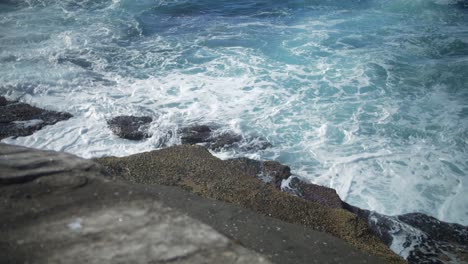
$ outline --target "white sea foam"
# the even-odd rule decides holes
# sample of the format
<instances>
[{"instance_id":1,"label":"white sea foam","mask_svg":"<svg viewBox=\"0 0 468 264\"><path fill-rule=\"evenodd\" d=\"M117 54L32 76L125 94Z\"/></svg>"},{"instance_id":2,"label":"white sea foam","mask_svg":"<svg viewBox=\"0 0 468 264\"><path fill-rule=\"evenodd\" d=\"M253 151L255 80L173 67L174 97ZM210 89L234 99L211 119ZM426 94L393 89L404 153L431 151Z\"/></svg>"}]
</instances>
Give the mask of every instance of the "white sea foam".
<instances>
[{"instance_id":1,"label":"white sea foam","mask_svg":"<svg viewBox=\"0 0 468 264\"><path fill-rule=\"evenodd\" d=\"M86 158L110 155L122 156L181 143L176 129L191 124L213 124L245 136L254 134L270 140L274 147L256 153L228 150L214 154L222 158L245 156L257 159L274 159L291 166L294 173L315 183L335 188L342 199L354 205L391 215L417 211L427 213L446 221L468 224L467 177L467 95L463 81L467 67L466 52L466 31L461 25L466 14L450 9L452 13L443 13L446 6L436 9L420 0L416 3L379 1L355 9L332 2L330 7L318 8L316 4L295 9L280 7L282 14L268 11L252 15L223 16L189 12L181 7L172 13L157 8L168 8L176 3L145 1L84 1L78 6L66 1L29 1L30 8L21 8L0 17L0 91L8 96L47 109L70 112L75 117L44 128L28 137L6 139L1 142L70 152ZM107 127L106 120L116 115L150 115L154 121L150 128L151 138L136 142L117 138ZM419 21L410 17L404 9L405 5L414 8L424 8Z\"/></svg>"}]
</instances>

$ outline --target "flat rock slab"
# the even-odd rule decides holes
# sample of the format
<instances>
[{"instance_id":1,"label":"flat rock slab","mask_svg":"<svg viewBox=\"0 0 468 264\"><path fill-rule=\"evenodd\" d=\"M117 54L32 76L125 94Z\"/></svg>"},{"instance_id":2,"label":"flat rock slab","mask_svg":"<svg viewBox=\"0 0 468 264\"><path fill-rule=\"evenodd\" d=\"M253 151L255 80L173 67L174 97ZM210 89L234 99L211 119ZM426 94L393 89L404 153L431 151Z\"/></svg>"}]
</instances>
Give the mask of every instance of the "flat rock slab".
<instances>
[{"instance_id":1,"label":"flat rock slab","mask_svg":"<svg viewBox=\"0 0 468 264\"><path fill-rule=\"evenodd\" d=\"M116 135L121 138L132 140L141 140L145 138L151 137L151 134L148 132L149 124L153 121L151 117L147 116L118 116L106 121L111 131Z\"/></svg>"},{"instance_id":2,"label":"flat rock slab","mask_svg":"<svg viewBox=\"0 0 468 264\"><path fill-rule=\"evenodd\" d=\"M32 134L36 131L48 125L52 125L60 121L66 120L72 117L71 113L51 111L35 107L28 104L14 101L10 101L5 98L0 96L0 140L7 137L27 136Z\"/></svg>"},{"instance_id":3,"label":"flat rock slab","mask_svg":"<svg viewBox=\"0 0 468 264\"><path fill-rule=\"evenodd\" d=\"M196 263L271 263L265 257L233 242L209 226L179 211L165 205L157 198L160 194L158 190L139 185L110 182L93 162L62 153L33 150L0 144L0 156L3 161L0 165L0 175L8 174L10 178L23 179L20 184L11 181L0 183L0 233L2 237L0 244L0 263ZM30 166L7 166L8 160L17 165L21 157L30 160L42 161ZM40 171L40 176L33 178L23 178L23 175L33 175ZM50 167L58 166L58 170L50 171Z\"/></svg>"},{"instance_id":4,"label":"flat rock slab","mask_svg":"<svg viewBox=\"0 0 468 264\"><path fill-rule=\"evenodd\" d=\"M158 191L160 199L164 204L184 212L191 217L206 223L232 240L237 241L244 246L262 254L275 263L281 264L296 263L380 263L386 263L383 259L373 255L367 254L351 246L342 240L325 233L316 231L301 225L288 223L274 218L265 216L240 206L205 198L191 193L185 192L176 187L154 185Z\"/></svg>"},{"instance_id":5,"label":"flat rock slab","mask_svg":"<svg viewBox=\"0 0 468 264\"><path fill-rule=\"evenodd\" d=\"M12 179L34 174L39 170L46 171L53 165L62 169L24 180L20 183L8 182L0 184L0 263L195 263L260 263L384 263L382 259L362 252L343 241L330 235L299 225L287 223L232 204L205 198L176 187L156 185L151 186L119 181L110 181L110 175L105 175L100 167L92 162L67 154L49 151L34 150L0 143L0 157L4 160L0 165L0 174L8 174ZM24 166L6 165L10 159L16 165L22 157L26 160L43 160L30 167Z\"/></svg>"}]
</instances>

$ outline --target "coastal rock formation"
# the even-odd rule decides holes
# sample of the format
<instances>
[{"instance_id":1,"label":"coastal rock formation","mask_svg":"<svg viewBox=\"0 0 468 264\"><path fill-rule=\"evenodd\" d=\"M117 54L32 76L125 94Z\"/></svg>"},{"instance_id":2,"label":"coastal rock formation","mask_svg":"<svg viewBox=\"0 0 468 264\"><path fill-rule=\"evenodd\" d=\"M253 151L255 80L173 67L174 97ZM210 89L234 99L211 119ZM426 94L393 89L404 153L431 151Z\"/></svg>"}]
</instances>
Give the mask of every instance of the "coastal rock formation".
<instances>
[{"instance_id":1,"label":"coastal rock formation","mask_svg":"<svg viewBox=\"0 0 468 264\"><path fill-rule=\"evenodd\" d=\"M458 226L441 222L434 230L452 230L451 234L461 234L458 239L442 240L430 232L426 232L419 222L404 221L396 217L388 216L355 207L342 201L333 189L304 182L295 176L291 176L289 168L276 162L257 161L244 158L223 161L214 157L201 147L195 146L178 146L171 148L119 158L104 158L96 160L105 166L114 177L128 181L149 184L158 184L179 186L207 197L243 205L265 215L272 216L288 222L299 223L313 228L331 233L361 248L372 244L375 242L363 242L374 235L378 236L388 246L400 252L411 263L462 263L466 262L466 240L462 239L466 236L466 227L454 228ZM293 197L280 191L280 186L284 179L287 183L282 189L299 197ZM349 231L351 221L355 229ZM367 249L375 254L375 249ZM431 224L437 223L431 220ZM348 210L350 215L345 214Z\"/></svg>"},{"instance_id":2,"label":"coastal rock formation","mask_svg":"<svg viewBox=\"0 0 468 264\"><path fill-rule=\"evenodd\" d=\"M468 227L457 224L447 223L440 221L433 217L420 213L413 213L395 216L389 216L380 214L373 212L369 212L368 221L372 229L376 231L386 242L392 248L399 251L401 255L404 255L409 263L468 263Z\"/></svg>"},{"instance_id":3,"label":"coastal rock formation","mask_svg":"<svg viewBox=\"0 0 468 264\"><path fill-rule=\"evenodd\" d=\"M270 263L266 258L234 243L207 225L200 222L151 198L150 192L141 192L142 187L125 186L109 182L95 163L63 153L29 150L25 148L0 144L0 167L2 178L0 200L0 212L2 241L0 245L0 263L199 263ZM153 191L153 197L158 192Z\"/></svg>"},{"instance_id":4,"label":"coastal rock formation","mask_svg":"<svg viewBox=\"0 0 468 264\"><path fill-rule=\"evenodd\" d=\"M165 185L178 186L208 198L219 200L249 208L266 216L271 216L290 223L300 224L319 231L327 232L370 254L381 256L391 263L402 263L401 259L387 248L373 233L366 224L355 215L345 210L328 208L317 203L305 200L280 191L275 187L247 174L240 168L227 161L223 161L213 156L202 146L182 145L160 150L137 154L121 158L111 157L95 159L99 164L105 166L112 178L148 185Z\"/></svg>"},{"instance_id":5,"label":"coastal rock formation","mask_svg":"<svg viewBox=\"0 0 468 264\"><path fill-rule=\"evenodd\" d=\"M51 111L35 107L28 104L8 100L4 97L0 96L0 140L7 137L12 137L27 136L32 134L36 131L48 125L52 125L60 121L70 119L72 115L65 112L61 112Z\"/></svg>"},{"instance_id":6,"label":"coastal rock formation","mask_svg":"<svg viewBox=\"0 0 468 264\"><path fill-rule=\"evenodd\" d=\"M112 132L119 137L126 139L133 140L141 140L145 138L151 137L151 135L148 131L149 124L153 121L151 117L147 116L138 117L136 116L117 116L107 121L109 127Z\"/></svg>"},{"instance_id":7,"label":"coastal rock formation","mask_svg":"<svg viewBox=\"0 0 468 264\"><path fill-rule=\"evenodd\" d=\"M237 158L235 159L231 159L226 161L230 166L234 166L248 175L252 177L256 177L262 180L263 182L270 183L278 188L281 186L281 182L291 176L291 172L289 167L274 161L262 161L254 160L246 158Z\"/></svg>"},{"instance_id":8,"label":"coastal rock formation","mask_svg":"<svg viewBox=\"0 0 468 264\"><path fill-rule=\"evenodd\" d=\"M289 188L297 195L302 198L306 200L313 201L330 208L343 208L342 202L340 198L334 189L321 186L313 184L306 183L298 178L296 177L292 177L289 182Z\"/></svg>"},{"instance_id":9,"label":"coastal rock formation","mask_svg":"<svg viewBox=\"0 0 468 264\"><path fill-rule=\"evenodd\" d=\"M240 135L230 132L225 131L205 125L194 125L179 129L178 132L180 136L182 144L201 144L209 149L216 151L224 149L232 149L234 148L246 151L259 150L265 149L272 146L271 144L262 138L254 137L249 137L245 138Z\"/></svg>"},{"instance_id":10,"label":"coastal rock formation","mask_svg":"<svg viewBox=\"0 0 468 264\"><path fill-rule=\"evenodd\" d=\"M0 185L0 263L219 263L383 263L381 258L363 253L341 240L324 233L314 231L301 225L290 224L270 217L264 216L239 206L201 197L174 187L155 185L143 185L130 182L115 181L99 166L93 162L64 153L36 150L0 143L0 170L2 177ZM183 147L197 149L201 147Z\"/></svg>"},{"instance_id":11,"label":"coastal rock formation","mask_svg":"<svg viewBox=\"0 0 468 264\"><path fill-rule=\"evenodd\" d=\"M298 177L293 176L287 180L289 184L285 187L286 191L294 194L307 200L316 202L322 205L332 208L341 208L350 211L366 222L378 237L387 245L397 251L406 258L409 263L468 263L468 227L457 224L446 223L421 213L416 213L394 216L389 216L366 210L353 206L341 200L334 189L329 188L301 181Z\"/></svg>"}]
</instances>

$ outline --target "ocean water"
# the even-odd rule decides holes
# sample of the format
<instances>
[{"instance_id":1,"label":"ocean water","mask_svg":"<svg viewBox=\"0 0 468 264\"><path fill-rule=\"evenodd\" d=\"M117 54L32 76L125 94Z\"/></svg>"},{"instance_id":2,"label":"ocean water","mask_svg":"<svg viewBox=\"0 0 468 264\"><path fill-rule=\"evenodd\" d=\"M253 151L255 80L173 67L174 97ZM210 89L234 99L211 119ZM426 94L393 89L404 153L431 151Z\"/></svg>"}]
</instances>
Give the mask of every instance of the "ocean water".
<instances>
[{"instance_id":1,"label":"ocean water","mask_svg":"<svg viewBox=\"0 0 468 264\"><path fill-rule=\"evenodd\" d=\"M227 130L242 134L263 137L273 144L273 148L254 152L227 150L214 154L224 158L240 156L276 160L291 166L293 173L309 181L336 189L341 198L354 205L390 215L421 211L445 221L468 225L468 3L464 1L430 0L293 0L289 1L205 0L0 0L0 94L45 108L73 113L74 118L43 129L30 136L3 140L4 142L39 148L66 151L86 158L110 155L122 156L180 143L176 129L192 124L216 124ZM106 127L106 120L117 115L151 115L155 120L151 127L152 137L139 143L118 138Z\"/></svg>"}]
</instances>

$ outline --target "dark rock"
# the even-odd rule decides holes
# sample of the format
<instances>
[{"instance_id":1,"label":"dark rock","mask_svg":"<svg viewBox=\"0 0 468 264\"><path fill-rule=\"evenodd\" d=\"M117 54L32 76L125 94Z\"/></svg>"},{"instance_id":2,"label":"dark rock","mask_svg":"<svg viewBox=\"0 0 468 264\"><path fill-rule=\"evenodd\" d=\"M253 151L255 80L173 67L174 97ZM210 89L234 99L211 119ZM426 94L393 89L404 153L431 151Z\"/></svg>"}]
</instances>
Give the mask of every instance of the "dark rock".
<instances>
[{"instance_id":1,"label":"dark rock","mask_svg":"<svg viewBox=\"0 0 468 264\"><path fill-rule=\"evenodd\" d=\"M180 129L179 132L181 135L181 140L182 144L194 144L203 143L207 142L211 135L211 128L205 125L196 125L194 126L188 127Z\"/></svg>"},{"instance_id":2,"label":"dark rock","mask_svg":"<svg viewBox=\"0 0 468 264\"><path fill-rule=\"evenodd\" d=\"M263 164L263 174L269 175L269 176L273 177L275 186L279 188L281 187L281 182L291 176L291 171L289 166L286 166L279 163L275 161L264 161Z\"/></svg>"},{"instance_id":3,"label":"dark rock","mask_svg":"<svg viewBox=\"0 0 468 264\"><path fill-rule=\"evenodd\" d=\"M201 144L209 149L216 151L219 151L223 149L239 149L245 151L253 151L265 149L272 145L264 139L252 137L245 138L240 135L233 133L219 130L219 129L205 125L195 125L179 129L179 132L182 144Z\"/></svg>"},{"instance_id":4,"label":"dark rock","mask_svg":"<svg viewBox=\"0 0 468 264\"><path fill-rule=\"evenodd\" d=\"M58 63L62 64L68 62L80 67L84 69L88 69L88 70L92 68L92 63L82 58L68 57L63 57L65 58L60 58L58 59Z\"/></svg>"},{"instance_id":5,"label":"dark rock","mask_svg":"<svg viewBox=\"0 0 468 264\"><path fill-rule=\"evenodd\" d=\"M407 258L408 263L468 263L468 227L463 226L456 224L444 223L432 217L419 213L415 213L397 216L389 216L380 214L370 211L368 220L371 227L376 233L384 239L387 244L399 249Z\"/></svg>"},{"instance_id":6,"label":"dark rock","mask_svg":"<svg viewBox=\"0 0 468 264\"><path fill-rule=\"evenodd\" d=\"M457 224L443 222L433 217L420 213L411 213L409 214L399 215L398 218L401 221L412 226L417 227L422 231L432 238L436 240L441 241L451 242L468 245L468 227Z\"/></svg>"},{"instance_id":7,"label":"dark rock","mask_svg":"<svg viewBox=\"0 0 468 264\"><path fill-rule=\"evenodd\" d=\"M5 97L1 96L0 97L0 106L4 106L10 103Z\"/></svg>"},{"instance_id":8,"label":"dark rock","mask_svg":"<svg viewBox=\"0 0 468 264\"><path fill-rule=\"evenodd\" d=\"M291 176L290 168L275 161L259 161L246 158L238 158L234 159L230 159L225 162L239 169L248 175L259 178L264 182L272 184L279 189L281 185L282 180L284 180Z\"/></svg>"},{"instance_id":9,"label":"dark rock","mask_svg":"<svg viewBox=\"0 0 468 264\"><path fill-rule=\"evenodd\" d=\"M305 183L298 178L297 177L293 177L290 182L289 185L297 194L299 196L306 200L313 201L330 208L343 208L342 201L334 189L309 183Z\"/></svg>"},{"instance_id":10,"label":"dark rock","mask_svg":"<svg viewBox=\"0 0 468 264\"><path fill-rule=\"evenodd\" d=\"M379 237L387 246L394 246L402 250L402 254L406 254L408 263L468 263L468 227L456 224L445 223L427 215L419 213L408 214L397 216L388 216L353 206L341 200L334 189L303 182L295 176L291 176L289 183L285 190L298 196L306 200L313 201L329 208L343 209L353 213L358 217L368 223L369 227L375 235Z\"/></svg>"},{"instance_id":11,"label":"dark rock","mask_svg":"<svg viewBox=\"0 0 468 264\"><path fill-rule=\"evenodd\" d=\"M376 235L380 237L383 242L390 247L394 239L394 232L403 232L401 227L394 217L384 215L374 212L368 211L367 218L368 223L371 228L376 234Z\"/></svg>"},{"instance_id":12,"label":"dark rock","mask_svg":"<svg viewBox=\"0 0 468 264\"><path fill-rule=\"evenodd\" d=\"M223 161L211 155L208 150L200 146L182 145L160 150L137 154L121 158L111 157L96 159L96 161L107 168L108 172L117 179L143 184L147 186L158 185L167 185L178 186L196 193L204 197L236 204L249 208L266 216L271 216L290 223L300 224L313 229L330 233L342 239L366 252L386 258L389 263L402 263L401 259L392 252L374 235L365 222L346 210L331 208L287 194L268 184L264 184L260 180L245 173L242 168L234 166L231 161Z\"/></svg>"},{"instance_id":13,"label":"dark rock","mask_svg":"<svg viewBox=\"0 0 468 264\"><path fill-rule=\"evenodd\" d=\"M73 116L70 113L50 111L35 107L28 104L11 101L6 100L4 97L0 97L0 139L12 136L27 136L32 134L36 131L48 125L52 125L60 121L69 119Z\"/></svg>"},{"instance_id":14,"label":"dark rock","mask_svg":"<svg viewBox=\"0 0 468 264\"><path fill-rule=\"evenodd\" d=\"M408 260L413 263L417 263L441 261L443 263L468 263L468 227L457 224L443 222L433 217L420 213L409 213L411 214L400 215L395 217L400 221L423 232L424 235L422 235L416 240L408 234L407 237L410 237L410 240L417 241L415 249L411 251Z\"/></svg>"},{"instance_id":15,"label":"dark rock","mask_svg":"<svg viewBox=\"0 0 468 264\"><path fill-rule=\"evenodd\" d=\"M456 2L456 6L461 9L468 9L468 1L466 0L459 0Z\"/></svg>"},{"instance_id":16,"label":"dark rock","mask_svg":"<svg viewBox=\"0 0 468 264\"><path fill-rule=\"evenodd\" d=\"M227 149L232 148L239 145L238 144L242 141L242 136L240 135L225 132L225 133L218 134L213 135L206 146L210 149L217 151L224 149Z\"/></svg>"},{"instance_id":17,"label":"dark rock","mask_svg":"<svg viewBox=\"0 0 468 264\"><path fill-rule=\"evenodd\" d=\"M152 118L148 116L136 117L138 116L117 116L107 121L109 127L114 134L120 137L125 139L136 140L140 140L146 138L151 137L147 130L149 125L152 121Z\"/></svg>"},{"instance_id":18,"label":"dark rock","mask_svg":"<svg viewBox=\"0 0 468 264\"><path fill-rule=\"evenodd\" d=\"M24 103L11 103L2 107L2 111L0 115L0 123L9 123L15 121L24 121L28 120L37 119L44 111L43 109L37 108Z\"/></svg>"}]
</instances>

